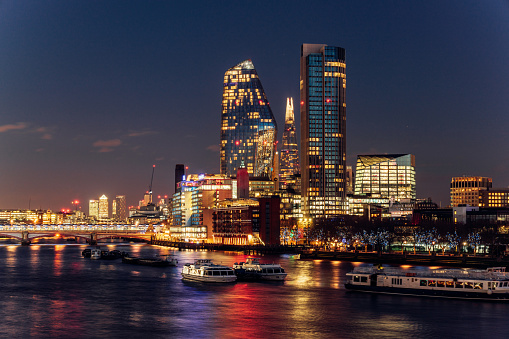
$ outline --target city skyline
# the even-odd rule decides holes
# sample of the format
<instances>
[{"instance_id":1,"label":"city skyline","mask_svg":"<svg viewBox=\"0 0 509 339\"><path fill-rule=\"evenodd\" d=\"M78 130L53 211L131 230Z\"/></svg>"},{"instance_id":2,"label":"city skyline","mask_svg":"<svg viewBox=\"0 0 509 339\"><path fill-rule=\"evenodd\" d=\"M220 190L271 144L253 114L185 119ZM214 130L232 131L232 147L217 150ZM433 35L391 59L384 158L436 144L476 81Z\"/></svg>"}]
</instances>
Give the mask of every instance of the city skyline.
<instances>
[{"instance_id":1,"label":"city skyline","mask_svg":"<svg viewBox=\"0 0 509 339\"><path fill-rule=\"evenodd\" d=\"M91 2L60 3L56 1L24 3L5 1L0 4L0 41L4 52L0 57L0 70L3 81L0 93L0 193L0 208L38 208L58 210L71 207L71 201L87 202L100 194L113 197L119 192L126 195L128 205L136 205L150 184L150 168L155 162L154 195L172 195L175 164L186 164L189 173L219 173L219 138L223 71L240 60L252 59L263 82L266 95L278 124L283 127L286 97L299 98L299 47L305 43L320 43L346 48L348 58L347 115L347 165L353 166L359 154L415 154L417 198L431 198L444 206L449 204L449 187L452 176L475 175L493 178L493 188L509 187L509 157L499 151L507 142L509 95L508 39L509 35L509 5L502 0L480 4L474 1L449 2L360 4L349 2L307 4L303 2L262 3L252 6L252 17L243 15L246 4L219 5L203 2L199 5L152 2L126 4L117 0L102 4ZM300 121L300 112L296 104L296 122Z\"/></svg>"}]
</instances>

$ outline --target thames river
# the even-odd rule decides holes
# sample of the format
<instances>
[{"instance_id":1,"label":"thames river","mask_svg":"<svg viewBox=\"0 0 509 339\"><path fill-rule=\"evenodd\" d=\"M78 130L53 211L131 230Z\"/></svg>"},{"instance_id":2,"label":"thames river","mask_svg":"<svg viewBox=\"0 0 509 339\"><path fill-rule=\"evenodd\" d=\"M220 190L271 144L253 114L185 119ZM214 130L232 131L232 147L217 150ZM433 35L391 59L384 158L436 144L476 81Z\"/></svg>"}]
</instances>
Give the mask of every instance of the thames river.
<instances>
[{"instance_id":1,"label":"thames river","mask_svg":"<svg viewBox=\"0 0 509 339\"><path fill-rule=\"evenodd\" d=\"M314 260L307 261L278 256L264 256L263 261L280 263L289 275L284 283L245 282L219 285L182 282L180 274L182 264L201 258L213 259L215 263L231 265L248 257L240 253L173 251L168 248L139 244L101 246L105 249L126 251L134 255L149 256L174 253L179 261L179 267L159 268L127 265L118 260L113 261L93 260L82 257L81 252L88 246L72 244L33 244L27 247L16 245L0 245L0 337L7 338L49 337L54 338L290 338L371 338L375 337L396 338L452 338L505 337L509 336L509 304L499 303L364 294L344 291L345 274L354 268L352 263Z\"/></svg>"}]
</instances>

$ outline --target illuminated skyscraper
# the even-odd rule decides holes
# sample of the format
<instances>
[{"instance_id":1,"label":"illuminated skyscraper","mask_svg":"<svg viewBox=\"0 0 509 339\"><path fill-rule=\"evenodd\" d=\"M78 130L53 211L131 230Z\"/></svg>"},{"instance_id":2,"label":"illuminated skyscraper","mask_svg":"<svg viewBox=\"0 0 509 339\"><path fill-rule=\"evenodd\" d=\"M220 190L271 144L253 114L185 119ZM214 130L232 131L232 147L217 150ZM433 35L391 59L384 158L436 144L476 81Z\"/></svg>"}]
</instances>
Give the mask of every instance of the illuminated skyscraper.
<instances>
[{"instance_id":1,"label":"illuminated skyscraper","mask_svg":"<svg viewBox=\"0 0 509 339\"><path fill-rule=\"evenodd\" d=\"M126 199L125 195L117 195L115 199L112 202L112 219L116 220L117 221L126 221L127 219L127 208Z\"/></svg>"},{"instance_id":2,"label":"illuminated skyscraper","mask_svg":"<svg viewBox=\"0 0 509 339\"><path fill-rule=\"evenodd\" d=\"M224 85L222 105L222 117L220 147L220 173L227 176L235 176L238 169L243 161L250 176L274 178L274 168L277 128L276 122L273 115L259 78L251 60L246 60L227 70L224 77Z\"/></svg>"},{"instance_id":3,"label":"illuminated skyscraper","mask_svg":"<svg viewBox=\"0 0 509 339\"><path fill-rule=\"evenodd\" d=\"M103 220L109 218L108 198L103 194L99 199L99 211L98 218Z\"/></svg>"},{"instance_id":4,"label":"illuminated skyscraper","mask_svg":"<svg viewBox=\"0 0 509 339\"><path fill-rule=\"evenodd\" d=\"M299 173L300 170L299 165L299 160L298 149L295 125L294 111L293 98L287 98L287 102L285 118L285 127L283 132L281 152L280 169L280 182L281 188L286 188L287 182L292 175Z\"/></svg>"},{"instance_id":5,"label":"illuminated skyscraper","mask_svg":"<svg viewBox=\"0 0 509 339\"><path fill-rule=\"evenodd\" d=\"M89 217L97 219L99 218L99 201L97 200L90 200L89 203Z\"/></svg>"},{"instance_id":6,"label":"illuminated skyscraper","mask_svg":"<svg viewBox=\"0 0 509 339\"><path fill-rule=\"evenodd\" d=\"M468 205L477 207L482 206L483 208L483 201L482 192L492 189L492 178L487 177L473 176L469 177L465 176L463 177L453 177L450 185L451 207L457 207L461 205Z\"/></svg>"},{"instance_id":7,"label":"illuminated skyscraper","mask_svg":"<svg viewBox=\"0 0 509 339\"><path fill-rule=\"evenodd\" d=\"M345 202L346 192L345 174L346 168L346 112L345 93L346 89L345 60L345 49L338 47L334 47L321 44L303 44L301 49L300 95L301 99L301 159L302 191L304 214L311 217L326 217L346 213L346 206Z\"/></svg>"},{"instance_id":8,"label":"illuminated skyscraper","mask_svg":"<svg viewBox=\"0 0 509 339\"><path fill-rule=\"evenodd\" d=\"M404 199L416 199L415 164L415 156L411 154L391 154L389 155L359 155L357 158L357 164L355 178L355 195L360 196L364 195L373 198L386 198L391 200L400 202Z\"/></svg>"}]
</instances>

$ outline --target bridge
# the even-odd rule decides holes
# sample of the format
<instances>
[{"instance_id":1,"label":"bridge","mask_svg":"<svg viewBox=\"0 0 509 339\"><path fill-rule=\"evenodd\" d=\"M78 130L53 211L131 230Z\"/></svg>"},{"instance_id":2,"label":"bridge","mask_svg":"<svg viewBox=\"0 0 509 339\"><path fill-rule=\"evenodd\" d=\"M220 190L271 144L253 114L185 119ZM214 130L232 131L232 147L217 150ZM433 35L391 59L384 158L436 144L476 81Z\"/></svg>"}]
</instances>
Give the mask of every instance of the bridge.
<instances>
[{"instance_id":1,"label":"bridge","mask_svg":"<svg viewBox=\"0 0 509 339\"><path fill-rule=\"evenodd\" d=\"M96 225L80 224L73 225L69 224L62 225L58 225L0 225L0 237L14 238L20 240L21 245L30 245L33 239L47 237L53 237L58 236L80 238L84 239L91 245L95 245L102 240L114 238L135 238L150 241L153 230L149 230L149 225L105 224Z\"/></svg>"}]
</instances>

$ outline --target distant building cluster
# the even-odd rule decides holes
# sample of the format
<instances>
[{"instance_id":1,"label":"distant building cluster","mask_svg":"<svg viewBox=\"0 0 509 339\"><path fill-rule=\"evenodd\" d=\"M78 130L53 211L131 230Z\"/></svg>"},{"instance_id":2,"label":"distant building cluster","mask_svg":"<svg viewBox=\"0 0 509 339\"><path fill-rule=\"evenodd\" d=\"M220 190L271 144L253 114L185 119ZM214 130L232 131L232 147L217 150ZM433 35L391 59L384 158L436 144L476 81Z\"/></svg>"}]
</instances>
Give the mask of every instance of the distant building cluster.
<instances>
[{"instance_id":1,"label":"distant building cluster","mask_svg":"<svg viewBox=\"0 0 509 339\"><path fill-rule=\"evenodd\" d=\"M254 244L275 245L289 241L297 243L303 239L313 224L321 220L340 219L346 216L374 220L388 220L414 225L427 221L460 223L479 222L501 222L509 224L509 189L492 189L492 178L475 176L453 177L450 186L451 207L443 208L429 199L416 199L416 160L414 154L380 154L358 155L355 168L346 165L346 49L320 44L302 44L300 56L300 99L295 106L293 98L286 98L285 124L282 134L282 144L278 145L277 124L259 76L251 60L245 60L227 70L224 75L221 112L219 174L188 173L188 168L183 164L175 164L175 190L173 196L152 198L152 183L138 206L127 207L126 196L118 195L110 201L106 195L90 200L88 215L84 214L74 201L75 209L55 213L50 211L0 211L0 221L5 223L22 221L32 223L103 222L164 224L167 237L178 241L209 242L225 244ZM297 135L295 113L297 107L300 112L300 136Z\"/></svg>"}]
</instances>

